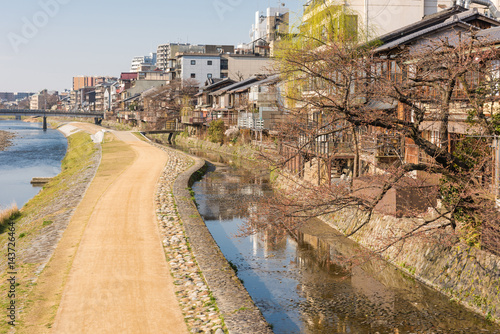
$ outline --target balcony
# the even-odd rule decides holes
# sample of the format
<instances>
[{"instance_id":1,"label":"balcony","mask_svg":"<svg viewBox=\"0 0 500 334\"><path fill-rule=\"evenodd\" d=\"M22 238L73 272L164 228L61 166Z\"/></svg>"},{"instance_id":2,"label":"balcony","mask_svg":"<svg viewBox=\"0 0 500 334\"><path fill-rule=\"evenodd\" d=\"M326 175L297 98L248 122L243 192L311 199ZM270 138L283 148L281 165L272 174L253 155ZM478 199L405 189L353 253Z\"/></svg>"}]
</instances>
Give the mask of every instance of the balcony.
<instances>
[{"instance_id":1,"label":"balcony","mask_svg":"<svg viewBox=\"0 0 500 334\"><path fill-rule=\"evenodd\" d=\"M277 104L278 100L277 94L275 93L251 93L249 99L250 102L255 103L262 103L273 104L271 103Z\"/></svg>"},{"instance_id":2,"label":"balcony","mask_svg":"<svg viewBox=\"0 0 500 334\"><path fill-rule=\"evenodd\" d=\"M189 116L181 116L181 123L185 124L196 125L200 125L205 123L206 119L205 117L199 116L187 115Z\"/></svg>"},{"instance_id":3,"label":"balcony","mask_svg":"<svg viewBox=\"0 0 500 334\"><path fill-rule=\"evenodd\" d=\"M378 158L392 158L403 157L404 153L402 137L398 135L378 134L373 134L361 135L361 150L367 153L374 154Z\"/></svg>"}]
</instances>

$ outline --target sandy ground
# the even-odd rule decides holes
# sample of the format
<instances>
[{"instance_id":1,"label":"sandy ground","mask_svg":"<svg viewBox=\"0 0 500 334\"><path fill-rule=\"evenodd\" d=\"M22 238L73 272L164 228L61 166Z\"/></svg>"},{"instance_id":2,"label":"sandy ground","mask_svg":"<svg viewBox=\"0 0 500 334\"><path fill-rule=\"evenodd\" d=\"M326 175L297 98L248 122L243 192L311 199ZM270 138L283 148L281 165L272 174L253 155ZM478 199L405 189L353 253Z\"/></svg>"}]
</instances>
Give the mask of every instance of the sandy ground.
<instances>
[{"instance_id":1,"label":"sandy ground","mask_svg":"<svg viewBox=\"0 0 500 334\"><path fill-rule=\"evenodd\" d=\"M47 269L42 274L36 287L39 304L27 318L26 325L27 332L43 332L47 332L50 327L53 333L187 333L187 329L174 292L174 287L162 246L155 216L154 196L158 180L167 160L166 153L138 139L130 133L113 132L116 143L111 151L103 150L103 161L95 178L70 223ZM103 129L94 125L77 123L72 125L94 134ZM57 312L54 320L53 314L56 308Z\"/></svg>"},{"instance_id":2,"label":"sandy ground","mask_svg":"<svg viewBox=\"0 0 500 334\"><path fill-rule=\"evenodd\" d=\"M15 136L13 133L5 131L1 131L0 129L0 151L2 151L9 147L11 144L11 139L15 137Z\"/></svg>"}]
</instances>

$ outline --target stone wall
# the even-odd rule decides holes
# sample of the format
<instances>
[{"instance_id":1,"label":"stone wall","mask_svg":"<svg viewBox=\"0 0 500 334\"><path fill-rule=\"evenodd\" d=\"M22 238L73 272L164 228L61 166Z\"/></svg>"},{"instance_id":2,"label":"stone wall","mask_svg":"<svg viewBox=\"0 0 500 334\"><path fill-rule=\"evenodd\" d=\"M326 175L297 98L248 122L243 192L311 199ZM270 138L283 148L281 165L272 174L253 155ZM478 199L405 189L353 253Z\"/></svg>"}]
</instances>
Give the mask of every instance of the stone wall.
<instances>
[{"instance_id":1,"label":"stone wall","mask_svg":"<svg viewBox=\"0 0 500 334\"><path fill-rule=\"evenodd\" d=\"M449 296L463 305L481 314L489 319L499 322L500 316L500 257L460 243L456 243L456 237L451 230L441 230L437 233L434 229L433 232L423 233L395 244L382 253L385 260L404 270L417 279ZM420 222L407 218L397 218L376 213L369 222L350 238L370 250L379 250L393 240L416 227ZM360 226L366 217L366 213L354 208L349 208L338 212L320 217L323 221L345 235L349 234ZM277 187L291 188L298 183L289 181L289 177L280 176L276 181Z\"/></svg>"},{"instance_id":2,"label":"stone wall","mask_svg":"<svg viewBox=\"0 0 500 334\"><path fill-rule=\"evenodd\" d=\"M191 137L178 136L175 138L175 142L183 146L186 146L215 151L231 155L242 157L253 160L258 153L254 148L243 146L236 145L232 146L226 145L222 145L218 143L214 143L206 141Z\"/></svg>"},{"instance_id":3,"label":"stone wall","mask_svg":"<svg viewBox=\"0 0 500 334\"><path fill-rule=\"evenodd\" d=\"M455 243L456 238L450 229L417 236L398 243L388 249L382 255L387 261L400 268L420 281L434 288L467 307L496 322L500 322L500 257L460 243ZM384 244L416 226L420 222L407 218L400 218L379 214L375 214L369 224L362 228L350 238L370 250L378 250ZM347 209L320 218L329 225L347 236L360 225L367 214L354 209ZM255 157L256 151L249 148L216 144L192 138L179 136L176 140L185 145L222 152L243 157ZM280 176L275 182L278 187L290 188L297 185L297 180L290 182L290 177Z\"/></svg>"},{"instance_id":4,"label":"stone wall","mask_svg":"<svg viewBox=\"0 0 500 334\"><path fill-rule=\"evenodd\" d=\"M218 306L230 333L272 334L272 331L261 313L227 261L209 231L198 211L189 191L191 184L202 175L205 167L205 161L198 158L192 157L195 162L191 168L179 176L174 185L173 192L176 202L178 211L184 224L184 227L199 266L217 302Z\"/></svg>"}]
</instances>

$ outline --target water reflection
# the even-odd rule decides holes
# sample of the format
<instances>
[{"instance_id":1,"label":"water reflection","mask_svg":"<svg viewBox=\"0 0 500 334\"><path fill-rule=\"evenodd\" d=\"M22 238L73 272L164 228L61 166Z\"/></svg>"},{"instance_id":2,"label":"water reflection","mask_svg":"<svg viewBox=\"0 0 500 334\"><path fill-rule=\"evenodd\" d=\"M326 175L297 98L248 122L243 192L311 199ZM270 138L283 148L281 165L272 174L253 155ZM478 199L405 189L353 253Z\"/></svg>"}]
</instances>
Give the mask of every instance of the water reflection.
<instances>
[{"instance_id":1,"label":"water reflection","mask_svg":"<svg viewBox=\"0 0 500 334\"><path fill-rule=\"evenodd\" d=\"M282 238L281 232L271 228L245 238L235 238L249 213L253 199L270 193L268 178L255 168L251 170L234 166L212 166L207 176L193 186L200 213L204 216L208 227L227 259L237 266L239 277L269 323L273 325L275 333L499 333L498 328L434 291L407 276L402 272L380 260L374 259L355 266L339 259L358 255L359 246L319 221L311 221L303 227L296 238Z\"/></svg>"},{"instance_id":2,"label":"water reflection","mask_svg":"<svg viewBox=\"0 0 500 334\"><path fill-rule=\"evenodd\" d=\"M0 206L7 206L14 202L19 206L23 205L30 199L37 194L40 188L35 188L31 186L30 182L33 177L52 177L60 173L61 163L67 149L67 142L64 136L59 132L55 130L42 131L40 123L27 123L20 121L0 121L0 130L14 132L16 135L12 142L14 144L5 150L0 152Z\"/></svg>"}]
</instances>

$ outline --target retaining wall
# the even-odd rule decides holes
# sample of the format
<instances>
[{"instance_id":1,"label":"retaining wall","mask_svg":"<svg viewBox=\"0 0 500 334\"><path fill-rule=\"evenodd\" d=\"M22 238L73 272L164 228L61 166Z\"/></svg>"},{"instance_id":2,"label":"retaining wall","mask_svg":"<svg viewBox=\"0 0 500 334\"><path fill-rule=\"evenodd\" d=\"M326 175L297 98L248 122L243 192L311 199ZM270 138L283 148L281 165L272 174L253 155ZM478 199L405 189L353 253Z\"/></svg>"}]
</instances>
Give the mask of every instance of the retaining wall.
<instances>
[{"instance_id":1,"label":"retaining wall","mask_svg":"<svg viewBox=\"0 0 500 334\"><path fill-rule=\"evenodd\" d=\"M189 188L192 184L203 172L206 161L193 157L195 164L190 169L179 176L174 185L173 192L179 212L198 264L216 300L230 333L272 334L272 331L261 313L236 275L214 240L191 198Z\"/></svg>"},{"instance_id":2,"label":"retaining wall","mask_svg":"<svg viewBox=\"0 0 500 334\"><path fill-rule=\"evenodd\" d=\"M500 257L484 251L456 242L456 237L451 230L440 230L410 238L406 240L399 242L381 254L385 260L403 269L410 275L454 299L466 307L473 310L494 321L500 322ZM378 250L384 245L416 227L422 221L417 221L407 218L400 218L379 214L375 214L367 225L363 227L350 238L370 250ZM349 208L338 212L319 217L326 223L345 235L349 235L353 231L360 226L366 217L366 213L354 208ZM276 181L276 186L290 189L298 184L290 181L289 176L280 176Z\"/></svg>"}]
</instances>

